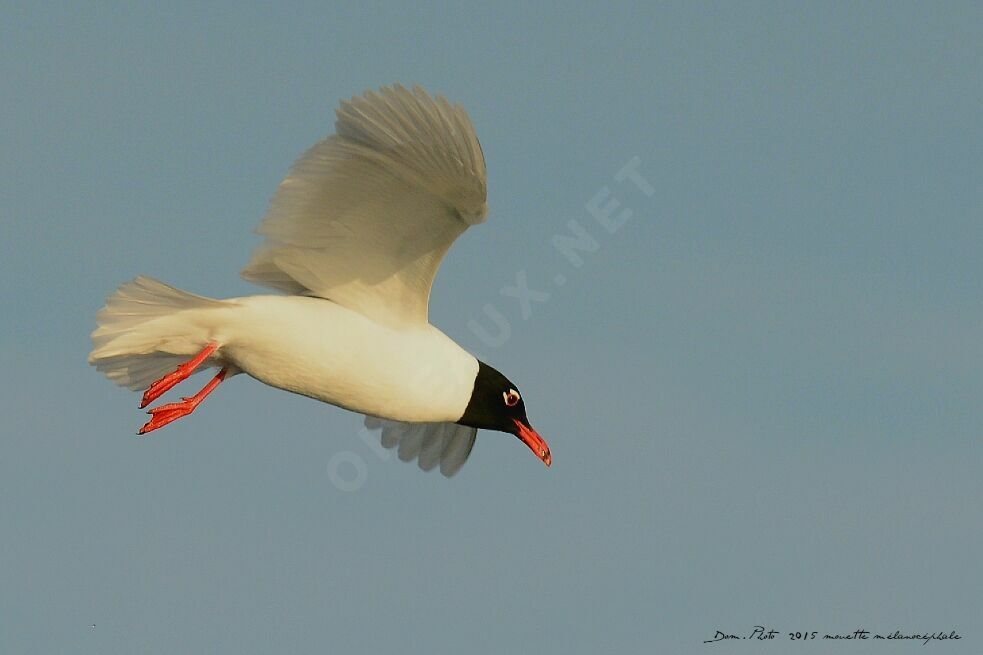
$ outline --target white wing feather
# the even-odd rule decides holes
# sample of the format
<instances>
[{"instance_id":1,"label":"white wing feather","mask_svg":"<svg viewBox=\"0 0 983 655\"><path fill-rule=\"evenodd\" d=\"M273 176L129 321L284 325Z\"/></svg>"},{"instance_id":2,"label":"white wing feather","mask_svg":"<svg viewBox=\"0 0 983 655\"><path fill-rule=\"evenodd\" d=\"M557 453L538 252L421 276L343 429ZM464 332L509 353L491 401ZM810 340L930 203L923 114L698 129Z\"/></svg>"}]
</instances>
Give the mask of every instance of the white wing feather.
<instances>
[{"instance_id":1,"label":"white wing feather","mask_svg":"<svg viewBox=\"0 0 983 655\"><path fill-rule=\"evenodd\" d=\"M452 243L468 226L482 222L487 212L485 163L474 129L464 109L439 96L434 98L418 87L410 91L398 85L343 102L337 112L336 133L315 145L297 161L277 192L258 232L267 238L242 274L245 279L290 293L322 296L395 328L427 324L429 293L441 260Z\"/></svg>"},{"instance_id":2,"label":"white wing feather","mask_svg":"<svg viewBox=\"0 0 983 655\"><path fill-rule=\"evenodd\" d=\"M371 429L381 429L381 444L388 449L397 448L397 455L401 461L410 461L417 460L419 467L425 471L431 470L439 464L441 472L445 477L451 477L463 466L470 454L476 439L477 429L450 423L409 423L366 417L365 426Z\"/></svg>"}]
</instances>

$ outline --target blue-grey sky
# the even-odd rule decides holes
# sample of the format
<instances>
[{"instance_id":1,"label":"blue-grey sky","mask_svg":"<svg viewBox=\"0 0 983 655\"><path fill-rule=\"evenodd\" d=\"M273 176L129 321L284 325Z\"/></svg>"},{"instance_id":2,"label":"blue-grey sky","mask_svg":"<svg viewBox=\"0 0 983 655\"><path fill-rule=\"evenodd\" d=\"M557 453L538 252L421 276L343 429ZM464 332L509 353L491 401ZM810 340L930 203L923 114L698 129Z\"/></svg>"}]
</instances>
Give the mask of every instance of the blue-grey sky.
<instances>
[{"instance_id":1,"label":"blue-grey sky","mask_svg":"<svg viewBox=\"0 0 983 655\"><path fill-rule=\"evenodd\" d=\"M430 3L329 8L325 3L7 3L0 10L0 416L0 653L614 653L791 652L786 643L703 644L717 629L746 635L755 624L788 631L959 631L964 640L932 647L959 654L983 650L982 404L983 244L983 10L979 3L505 4L476 8ZM468 107L488 158L490 219L461 238L444 263L431 302L433 322L520 384L533 421L553 447L550 471L512 436L482 432L468 465L451 481L377 454L359 438L360 417L237 376L189 418L141 439L138 396L115 387L85 364L95 312L116 285L141 273L218 298L261 292L238 279L271 194L293 159L331 130L337 100L396 81L421 84ZM598 243L577 268L550 243L572 220ZM586 206L614 200L634 213L613 234L599 225ZM503 289L520 273L549 300L532 303L529 317ZM501 345L483 343L468 321L491 328L486 303L506 318L511 334ZM616 173L636 156L652 196ZM364 465L365 478L352 493L339 490L334 473L354 478L353 460ZM884 644L840 643L835 652L864 652ZM834 652L819 641L793 645L804 652Z\"/></svg>"}]
</instances>

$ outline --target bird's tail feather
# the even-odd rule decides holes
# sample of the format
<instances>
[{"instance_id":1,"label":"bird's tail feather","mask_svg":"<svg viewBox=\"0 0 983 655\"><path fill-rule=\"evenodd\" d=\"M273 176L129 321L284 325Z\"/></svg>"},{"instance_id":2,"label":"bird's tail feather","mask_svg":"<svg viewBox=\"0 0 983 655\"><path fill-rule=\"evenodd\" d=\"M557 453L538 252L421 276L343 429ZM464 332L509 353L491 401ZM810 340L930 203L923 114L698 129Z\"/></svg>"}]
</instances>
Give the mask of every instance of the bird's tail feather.
<instances>
[{"instance_id":1,"label":"bird's tail feather","mask_svg":"<svg viewBox=\"0 0 983 655\"><path fill-rule=\"evenodd\" d=\"M92 333L93 348L88 361L115 383L133 390L143 389L200 351L210 340L208 321L202 320L204 314L212 310L230 306L228 302L204 297L180 290L151 278L142 276L124 284L107 300L106 305L97 315L98 328Z\"/></svg>"}]
</instances>

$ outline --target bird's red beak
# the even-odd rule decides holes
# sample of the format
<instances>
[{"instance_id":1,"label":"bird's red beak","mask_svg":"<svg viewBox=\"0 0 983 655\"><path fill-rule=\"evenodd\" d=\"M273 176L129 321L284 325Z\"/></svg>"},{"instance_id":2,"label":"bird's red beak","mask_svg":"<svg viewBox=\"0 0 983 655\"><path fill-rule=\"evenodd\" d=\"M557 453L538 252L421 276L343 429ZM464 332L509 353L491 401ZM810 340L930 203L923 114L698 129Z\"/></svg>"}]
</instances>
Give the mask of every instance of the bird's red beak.
<instances>
[{"instance_id":1,"label":"bird's red beak","mask_svg":"<svg viewBox=\"0 0 983 655\"><path fill-rule=\"evenodd\" d=\"M513 419L518 429L517 435L533 452L536 456L542 460L548 468L551 464L552 460L549 446L545 440L533 429L518 419Z\"/></svg>"}]
</instances>

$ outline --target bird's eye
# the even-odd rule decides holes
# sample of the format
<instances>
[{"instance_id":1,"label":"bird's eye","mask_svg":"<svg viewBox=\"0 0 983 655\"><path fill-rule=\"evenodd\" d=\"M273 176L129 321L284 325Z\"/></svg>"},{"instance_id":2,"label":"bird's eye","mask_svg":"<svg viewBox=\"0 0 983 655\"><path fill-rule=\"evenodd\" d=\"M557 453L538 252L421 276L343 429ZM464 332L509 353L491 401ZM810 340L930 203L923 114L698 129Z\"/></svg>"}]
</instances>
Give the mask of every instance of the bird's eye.
<instances>
[{"instance_id":1,"label":"bird's eye","mask_svg":"<svg viewBox=\"0 0 983 655\"><path fill-rule=\"evenodd\" d=\"M516 405L520 401L520 396L518 392L514 389L510 389L503 393L504 402L507 406L512 407Z\"/></svg>"}]
</instances>

